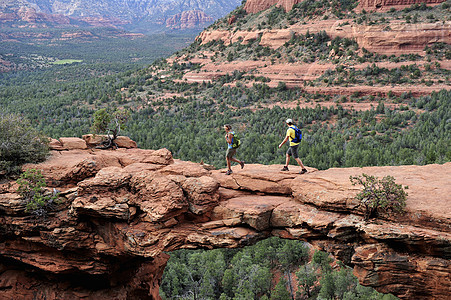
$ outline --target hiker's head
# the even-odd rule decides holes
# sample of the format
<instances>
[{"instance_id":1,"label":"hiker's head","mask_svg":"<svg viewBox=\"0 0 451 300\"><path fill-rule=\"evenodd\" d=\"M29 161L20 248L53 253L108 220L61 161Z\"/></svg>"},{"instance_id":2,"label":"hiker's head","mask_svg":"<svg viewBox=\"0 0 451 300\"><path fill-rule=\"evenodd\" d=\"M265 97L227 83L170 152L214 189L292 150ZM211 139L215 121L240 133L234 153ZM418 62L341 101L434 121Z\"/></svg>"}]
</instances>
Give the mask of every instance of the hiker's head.
<instances>
[{"instance_id":1,"label":"hiker's head","mask_svg":"<svg viewBox=\"0 0 451 300\"><path fill-rule=\"evenodd\" d=\"M231 125L227 124L225 126L224 124L224 128L226 131L230 131L232 129Z\"/></svg>"},{"instance_id":2,"label":"hiker's head","mask_svg":"<svg viewBox=\"0 0 451 300\"><path fill-rule=\"evenodd\" d=\"M294 125L293 124L292 118L291 120L290 118L286 120L286 124L290 126L290 125Z\"/></svg>"}]
</instances>

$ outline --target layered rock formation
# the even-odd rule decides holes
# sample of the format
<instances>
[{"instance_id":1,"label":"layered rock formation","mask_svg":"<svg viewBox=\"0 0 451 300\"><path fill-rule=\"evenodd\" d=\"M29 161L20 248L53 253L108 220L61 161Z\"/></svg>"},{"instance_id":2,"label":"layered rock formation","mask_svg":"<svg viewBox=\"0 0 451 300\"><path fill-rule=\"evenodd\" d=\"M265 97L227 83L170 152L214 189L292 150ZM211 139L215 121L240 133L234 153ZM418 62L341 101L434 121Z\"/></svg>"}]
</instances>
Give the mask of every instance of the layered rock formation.
<instances>
[{"instance_id":1,"label":"layered rock formation","mask_svg":"<svg viewBox=\"0 0 451 300\"><path fill-rule=\"evenodd\" d=\"M352 20L346 20L342 22L338 22L333 20L321 20L317 21L313 21L308 24L299 24L293 25L286 29L246 31L210 30L203 31L197 38L202 44L217 40L222 40L226 46L239 40L246 45L250 41L261 37L260 45L276 49L280 47L290 40L293 34L301 35L307 32L314 33L324 31L332 38L338 37L356 40L360 47L363 47L372 52L389 55L393 54L398 55L416 53L423 53L424 48L435 43L442 43L451 44L451 22L440 23L408 24L400 22L392 22L390 25L390 30L385 30L386 25L352 25L340 26L346 21L352 22Z\"/></svg>"},{"instance_id":2,"label":"layered rock formation","mask_svg":"<svg viewBox=\"0 0 451 300\"><path fill-rule=\"evenodd\" d=\"M259 12L267 9L274 5L276 5L282 7L287 11L291 10L293 6L294 5L302 1L300 0L262 0L264 1L258 0L248 0L245 5L244 9L249 13L257 13Z\"/></svg>"},{"instance_id":3,"label":"layered rock formation","mask_svg":"<svg viewBox=\"0 0 451 300\"><path fill-rule=\"evenodd\" d=\"M175 15L171 17L166 20L166 27L177 29L184 29L195 28L209 24L213 22L214 18L205 14L205 12L197 10L193 10L189 11L185 11L181 13Z\"/></svg>"},{"instance_id":4,"label":"layered rock formation","mask_svg":"<svg viewBox=\"0 0 451 300\"><path fill-rule=\"evenodd\" d=\"M437 4L447 1L445 0L360 0L359 3L359 9L374 10L379 9L383 9L387 10L391 7L404 7L419 3L432 4ZM267 9L274 5L282 7L287 11L290 11L294 5L301 2L301 0L247 0L244 9L249 13L257 13Z\"/></svg>"},{"instance_id":5,"label":"layered rock formation","mask_svg":"<svg viewBox=\"0 0 451 300\"><path fill-rule=\"evenodd\" d=\"M158 299L158 286L168 257L164 252L184 248L241 247L271 236L310 241L315 247L328 251L354 268L354 272L363 284L372 286L382 292L391 292L404 299L444 299L449 296L451 267L450 163L442 165L334 169L323 171L308 168L309 172L301 176L294 171L280 172L280 166L246 165L244 169L234 169L233 175L227 177L224 170L209 171L204 165L174 159L168 150L119 149L114 151L91 149L80 140L59 139L63 150L54 151L51 158L43 164L25 166L42 170L49 187L60 191L58 203L45 219L36 219L25 212L25 204L16 192L17 184L13 181L2 181L0 185L0 298L5 299L79 299L85 297L103 299ZM393 175L399 183L410 186L406 214L392 219L365 221L354 197L358 189L350 184L349 175L358 175L362 172L378 176Z\"/></svg>"},{"instance_id":6,"label":"layered rock formation","mask_svg":"<svg viewBox=\"0 0 451 300\"><path fill-rule=\"evenodd\" d=\"M446 1L444 0L361 0L359 3L359 8L369 10L387 10L391 7L404 7L409 6L413 4L417 4L424 3L429 5L438 4Z\"/></svg>"},{"instance_id":7,"label":"layered rock formation","mask_svg":"<svg viewBox=\"0 0 451 300\"><path fill-rule=\"evenodd\" d=\"M7 12L3 11L0 11L0 23L13 22L24 22L33 24L46 22L47 23L52 23L60 25L68 25L70 22L70 18L62 15L56 14L53 15L41 12L37 12L35 8L29 7L16 7Z\"/></svg>"},{"instance_id":8,"label":"layered rock formation","mask_svg":"<svg viewBox=\"0 0 451 300\"><path fill-rule=\"evenodd\" d=\"M260 46L268 47L281 52L285 51L284 45L291 40L293 36L298 36L325 31L332 39L338 37L355 40L361 49L386 55L407 55L416 54L424 56L426 48L439 44L451 44L451 21L444 22L413 24L408 24L395 20L390 23L390 29L386 31L386 25L358 25L349 20L313 20L307 24L297 23L283 29L263 29L254 31L211 29L203 31L197 38L200 43L205 45L214 41L221 41L227 46L237 43L247 45L258 40ZM333 53L329 53L330 61L296 61L291 63L283 60L279 62L270 59L264 56L257 60L247 60L224 61L220 62L210 58L216 54L212 51L204 51L196 61L190 57L190 61L201 64L201 68L185 73L183 79L189 82L213 81L221 76L238 71L270 79L267 85L275 88L281 81L288 87L296 87L301 88L310 93L317 93L335 95L351 95L357 92L361 95L385 95L390 91L396 95L411 92L416 96L420 96L444 89L449 89L448 84L441 84L439 79L430 87L423 84L413 86L408 84L387 86L380 86L360 84L355 86L310 87L304 83L317 79L329 70L333 70L338 66L332 63ZM388 69L401 68L400 64L387 61L375 63L380 67ZM357 70L361 70L368 67L369 63L350 62L344 66ZM451 62L447 59L437 61L444 70L451 70ZM189 62L183 57L178 57L178 63ZM406 61L404 64L414 64ZM428 63L425 59L424 64Z\"/></svg>"}]
</instances>

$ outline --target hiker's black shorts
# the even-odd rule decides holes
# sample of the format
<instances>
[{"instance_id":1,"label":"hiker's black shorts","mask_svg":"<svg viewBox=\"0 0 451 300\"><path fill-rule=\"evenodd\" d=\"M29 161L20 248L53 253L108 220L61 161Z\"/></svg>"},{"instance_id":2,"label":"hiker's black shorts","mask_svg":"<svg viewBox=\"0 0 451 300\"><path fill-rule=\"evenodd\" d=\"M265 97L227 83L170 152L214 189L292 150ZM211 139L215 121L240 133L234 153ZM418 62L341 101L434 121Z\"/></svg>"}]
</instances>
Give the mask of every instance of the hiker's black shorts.
<instances>
[{"instance_id":1,"label":"hiker's black shorts","mask_svg":"<svg viewBox=\"0 0 451 300\"><path fill-rule=\"evenodd\" d=\"M296 158L300 157L298 155L298 149L299 143L298 145L292 146L289 147L286 153L287 155L292 156L295 158Z\"/></svg>"}]
</instances>

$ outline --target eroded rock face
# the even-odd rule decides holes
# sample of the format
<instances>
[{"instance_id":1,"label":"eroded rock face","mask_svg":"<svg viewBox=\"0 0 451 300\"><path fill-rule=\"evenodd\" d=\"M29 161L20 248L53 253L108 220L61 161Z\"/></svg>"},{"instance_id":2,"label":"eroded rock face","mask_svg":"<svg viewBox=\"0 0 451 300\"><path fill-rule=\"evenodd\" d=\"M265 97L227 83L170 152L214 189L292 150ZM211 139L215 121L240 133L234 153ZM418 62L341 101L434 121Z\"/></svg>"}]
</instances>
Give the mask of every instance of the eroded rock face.
<instances>
[{"instance_id":1,"label":"eroded rock face","mask_svg":"<svg viewBox=\"0 0 451 300\"><path fill-rule=\"evenodd\" d=\"M391 7L402 7L409 6L413 4L416 4L423 3L431 5L432 4L438 4L446 1L442 0L361 0L359 3L359 8L369 10L378 10L376 9L386 10L390 8Z\"/></svg>"},{"instance_id":2,"label":"eroded rock face","mask_svg":"<svg viewBox=\"0 0 451 300\"><path fill-rule=\"evenodd\" d=\"M257 13L263 10L265 10L269 8L274 5L280 6L284 8L286 12L287 11L291 10L293 6L294 5L302 1L300 0L248 0L245 5L244 9L249 13Z\"/></svg>"},{"instance_id":3,"label":"eroded rock face","mask_svg":"<svg viewBox=\"0 0 451 300\"><path fill-rule=\"evenodd\" d=\"M293 34L302 35L308 31L311 33L317 33L324 30L331 38L339 37L353 39L359 44L359 47L363 47L372 52L389 55L393 54L397 55L415 53L423 53L424 47L441 42L451 44L451 22L438 23L411 24L407 24L400 22L391 22L389 30L386 30L387 25L359 25L355 24L343 26L337 26L341 23L331 20L319 20L310 22L307 25L297 24L291 26L287 29L283 29L247 31L207 30L203 31L197 38L203 44L216 40L222 40L226 46L239 40L244 44L261 36L261 40L260 45L276 49L280 47L290 40ZM353 20L346 20L351 23Z\"/></svg>"},{"instance_id":4,"label":"eroded rock face","mask_svg":"<svg viewBox=\"0 0 451 300\"><path fill-rule=\"evenodd\" d=\"M359 3L359 8L369 10L383 9L387 10L391 7L404 7L419 3L424 3L430 5L437 4L447 1L445 0L360 0ZM267 9L274 5L278 6L283 7L285 11L290 11L294 5L301 2L301 0L248 0L245 5L244 9L249 13L257 13Z\"/></svg>"},{"instance_id":5,"label":"eroded rock face","mask_svg":"<svg viewBox=\"0 0 451 300\"><path fill-rule=\"evenodd\" d=\"M181 13L175 15L171 17L166 20L166 27L177 29L183 29L194 28L208 24L213 22L215 18L208 16L205 12L198 10L193 10L189 11L185 11Z\"/></svg>"},{"instance_id":6,"label":"eroded rock face","mask_svg":"<svg viewBox=\"0 0 451 300\"><path fill-rule=\"evenodd\" d=\"M35 8L22 6L23 7L15 7L9 8L8 12L0 12L0 23L10 22L15 21L20 21L29 23L34 24L44 22L49 22L61 25L62 24L66 25L70 24L70 19L65 16L57 14L53 15L41 12L37 12Z\"/></svg>"},{"instance_id":7,"label":"eroded rock face","mask_svg":"<svg viewBox=\"0 0 451 300\"><path fill-rule=\"evenodd\" d=\"M326 250L353 267L361 283L406 299L445 299L449 293L451 268L451 204L450 163L442 165L331 169L322 172L308 167L308 173L301 176L295 171L281 172L278 165L265 166L248 164L241 170L238 165L231 176L225 175L225 170L208 170L199 164L175 160L168 150L119 149L115 150L79 149L56 151L46 163L26 166L41 169L50 187L60 190L59 202L47 218L38 220L28 214L24 203L16 192L17 184L13 181L0 183L0 299L30 299L34 297L52 299L78 299L83 298L114 299L158 299L159 284L168 257L165 252L183 248L241 247L270 236L306 240L319 249ZM393 175L399 183L410 186L406 215L366 222L353 196L359 191L349 182L349 176L363 173L379 176Z\"/></svg>"}]
</instances>

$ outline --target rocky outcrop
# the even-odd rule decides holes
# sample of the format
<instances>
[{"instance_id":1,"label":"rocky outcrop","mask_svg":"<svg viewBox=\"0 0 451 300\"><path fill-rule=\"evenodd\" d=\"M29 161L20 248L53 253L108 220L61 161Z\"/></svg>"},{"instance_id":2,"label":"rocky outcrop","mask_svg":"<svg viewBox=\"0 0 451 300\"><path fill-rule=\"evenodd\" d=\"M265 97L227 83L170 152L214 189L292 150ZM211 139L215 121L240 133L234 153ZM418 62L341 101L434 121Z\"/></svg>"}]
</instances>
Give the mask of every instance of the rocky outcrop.
<instances>
[{"instance_id":1,"label":"rocky outcrop","mask_svg":"<svg viewBox=\"0 0 451 300\"><path fill-rule=\"evenodd\" d=\"M119 149L115 150L79 149L54 151L50 159L42 164L25 166L42 170L49 187L60 192L58 201L45 219L37 219L26 212L25 204L16 192L17 184L13 181L1 181L0 186L0 299L29 299L33 298L64 299L96 298L101 299L158 299L158 287L168 256L165 252L183 248L241 247L271 236L310 241L316 248L328 251L352 267L362 284L373 286L380 291L393 293L404 299L444 299L449 295L451 267L451 240L450 163L439 165L332 169L320 171L308 167L308 174L300 175L295 171L279 172L281 166L246 165L242 170L237 167L231 176L225 175L225 170L207 170L203 165L174 159L168 150ZM365 221L354 197L359 190L349 182L349 176L362 173L380 176L393 175L399 183L409 186L406 214L392 218Z\"/></svg>"},{"instance_id":2,"label":"rocky outcrop","mask_svg":"<svg viewBox=\"0 0 451 300\"><path fill-rule=\"evenodd\" d=\"M284 49L279 49L295 35L299 36L308 33L318 33L323 30L332 38L339 37L355 40L362 49L381 54L389 55L418 54L424 57L426 47L431 47L438 43L451 44L451 22L412 24L406 24L399 21L392 21L388 30L386 25L374 25L370 26L353 24L350 20L315 20L307 24L296 24L284 29L267 29L251 31L207 30L203 31L196 39L202 44L206 44L212 41L223 41L226 46L235 43L246 45L258 40L259 45L271 48L283 53ZM319 93L329 95L352 95L357 93L362 96L392 93L398 95L411 92L416 97L429 94L434 91L450 88L443 83L436 79L431 87L421 83L414 86L406 84L393 85L389 87L382 85L367 85L363 84L340 86L307 86L306 82L316 80L328 70L333 70L338 66L324 61L307 62L300 60L290 63L283 59L279 63L264 56L257 60L236 60L232 62L212 60L210 55L197 62L201 65L200 69L186 72L182 79L192 82L214 81L220 77L238 71L257 76L261 76L271 80L265 84L271 87L277 87L280 81L290 88L300 88L310 93ZM387 69L401 68L401 64L385 61L375 64ZM368 63L361 64L351 61L346 67L358 70L368 67ZM449 59L437 61L442 69L449 70L451 66ZM189 62L180 57L178 63ZM430 63L425 60L418 64L423 65ZM214 55L214 52L204 51L209 54ZM341 26L347 22L352 24ZM333 57L333 51L329 55Z\"/></svg>"},{"instance_id":3,"label":"rocky outcrop","mask_svg":"<svg viewBox=\"0 0 451 300\"><path fill-rule=\"evenodd\" d=\"M245 5L244 9L249 13L257 13L259 12L267 9L274 5L278 6L283 7L285 11L288 11L292 9L293 5L294 5L301 2L301 0L248 0Z\"/></svg>"},{"instance_id":4,"label":"rocky outcrop","mask_svg":"<svg viewBox=\"0 0 451 300\"><path fill-rule=\"evenodd\" d=\"M390 24L390 29L386 30L383 25L369 26L354 26L352 34L344 34L350 38L354 38L360 46L375 52L385 54L416 53L422 53L425 47L433 45L435 43L442 43L451 44L451 22L441 23L437 23L428 24L406 24L396 23ZM335 31L337 36L343 34Z\"/></svg>"},{"instance_id":5,"label":"rocky outcrop","mask_svg":"<svg viewBox=\"0 0 451 300\"><path fill-rule=\"evenodd\" d=\"M53 15L41 12L37 12L35 8L22 6L23 7L19 7L9 8L8 12L0 11L0 23L15 22L19 21L28 23L32 24L41 23L51 23L61 25L66 25L70 24L70 18L62 15L56 14Z\"/></svg>"},{"instance_id":6,"label":"rocky outcrop","mask_svg":"<svg viewBox=\"0 0 451 300\"><path fill-rule=\"evenodd\" d=\"M210 24L214 21L214 18L205 14L205 12L198 10L193 10L189 11L185 11L181 13L175 15L171 17L166 20L166 27L174 29L183 29L196 28Z\"/></svg>"},{"instance_id":7,"label":"rocky outcrop","mask_svg":"<svg viewBox=\"0 0 451 300\"><path fill-rule=\"evenodd\" d=\"M324 20L320 21L313 21L306 25L298 24L291 26L287 29L264 30L248 31L233 31L221 30L203 31L197 38L203 45L214 40L222 40L226 46L240 40L244 44L261 37L260 45L276 49L288 42L294 34L300 35L308 32L313 33L317 33L324 30L331 38L339 37L352 39L357 41L359 47L363 47L372 52L389 55L393 54L397 55L415 53L423 53L425 47L430 46L435 43L442 43L451 44L451 22L439 23L409 24L398 22L394 22L390 24L390 28L386 29L387 25L356 25L338 26L343 22Z\"/></svg>"},{"instance_id":8,"label":"rocky outcrop","mask_svg":"<svg viewBox=\"0 0 451 300\"><path fill-rule=\"evenodd\" d=\"M404 7L409 6L413 4L425 3L429 5L439 4L447 0L360 0L359 3L359 9L374 10L379 9L383 10L387 10L391 7ZM257 13L267 9L274 5L278 6L283 7L285 11L290 11L294 5L301 2L301 0L248 0L245 5L244 9L249 13Z\"/></svg>"},{"instance_id":9,"label":"rocky outcrop","mask_svg":"<svg viewBox=\"0 0 451 300\"><path fill-rule=\"evenodd\" d=\"M387 10L392 7L403 7L410 6L413 4L417 4L424 3L430 5L438 4L447 1L445 0L361 0L359 3L359 9L365 9L370 11L373 10Z\"/></svg>"},{"instance_id":10,"label":"rocky outcrop","mask_svg":"<svg viewBox=\"0 0 451 300\"><path fill-rule=\"evenodd\" d=\"M395 95L401 95L404 93L411 93L411 95L417 97L430 94L445 89L450 89L446 83L435 83L431 87L424 84L411 85L407 84L388 87L384 85L365 85L361 84L344 86L306 86L304 82L316 79L329 70L333 70L338 66L331 63L320 63L316 62L310 63L272 63L268 60L246 61L237 61L217 63L206 58L196 60L190 59L190 61L202 64L201 70L190 71L186 72L183 77L184 81L201 83L216 80L222 76L238 71L258 76L262 76L272 81L265 83L270 87L277 87L280 82L284 82L288 88L300 88L312 94L317 93L328 95L355 95L357 92L360 96L377 95L387 95L389 92ZM379 67L389 69L400 68L404 63L379 62L375 64ZM349 67L357 70L362 70L372 65L369 63L361 63ZM451 61L444 60L439 62L442 69L451 70ZM187 62L183 57L178 60L179 63ZM408 64L422 64L417 61ZM247 85L252 86L253 82Z\"/></svg>"},{"instance_id":11,"label":"rocky outcrop","mask_svg":"<svg viewBox=\"0 0 451 300\"><path fill-rule=\"evenodd\" d=\"M57 140L55 139L51 139L49 145L50 149L59 151L64 150L72 150L94 148L98 146L103 142L108 140L107 135L98 135L89 134L81 136L83 138L66 137L62 137ZM126 148L128 149L133 148L137 148L136 142L125 136L118 136L114 141L118 148Z\"/></svg>"}]
</instances>

